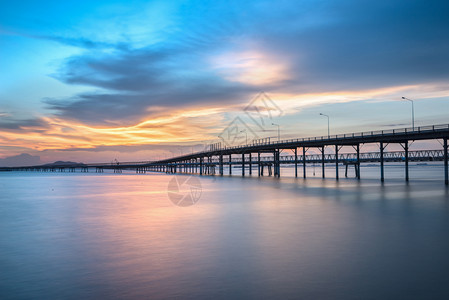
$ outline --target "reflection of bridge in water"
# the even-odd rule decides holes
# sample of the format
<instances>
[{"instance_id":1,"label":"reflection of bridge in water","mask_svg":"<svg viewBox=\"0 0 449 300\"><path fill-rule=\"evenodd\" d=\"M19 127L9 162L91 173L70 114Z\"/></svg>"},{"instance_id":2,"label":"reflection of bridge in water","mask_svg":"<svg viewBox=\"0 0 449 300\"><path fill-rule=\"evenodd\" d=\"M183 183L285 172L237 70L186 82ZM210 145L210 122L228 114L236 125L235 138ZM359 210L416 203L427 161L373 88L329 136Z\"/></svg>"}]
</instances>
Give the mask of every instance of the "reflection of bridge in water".
<instances>
[{"instance_id":1,"label":"reflection of bridge in water","mask_svg":"<svg viewBox=\"0 0 449 300\"><path fill-rule=\"evenodd\" d=\"M74 171L79 169L83 172L88 172L90 168L102 173L104 169L113 169L115 173L120 173L125 169L135 169L137 173L144 173L150 171L172 173L182 172L203 175L214 175L218 167L218 174L224 175L224 166L228 166L229 175L238 166L243 177L247 170L252 175L253 165L257 166L258 176L265 176L264 169L268 169L268 175L281 176L281 165L294 165L295 177L298 177L298 165L302 165L303 177L306 178L306 165L312 163L322 163L322 176L325 177L325 164L334 163L336 179L339 179L339 165L354 166L357 178L360 179L360 163L380 162L380 179L384 182L384 162L403 162L405 166L405 180L409 181L409 162L426 161L444 161L444 170L445 184L448 185L448 149L449 125L433 125L428 126L380 131L375 131L308 138L283 140L275 142L253 143L245 145L232 147L215 147L211 150L156 161L136 162L126 162L118 164L86 164L18 167L12 168L0 168L0 170L53 171ZM417 140L442 140L442 150L431 150L409 151L410 142ZM379 152L360 152L361 144L378 144ZM395 143L401 145L404 151L385 152L386 145ZM341 147L350 147L355 153L340 153ZM307 154L307 151L312 148L318 149L321 154ZM332 154L325 153L325 149L332 147L334 151ZM280 155L284 151L292 151L290 155ZM298 154L298 148L303 152Z\"/></svg>"}]
</instances>

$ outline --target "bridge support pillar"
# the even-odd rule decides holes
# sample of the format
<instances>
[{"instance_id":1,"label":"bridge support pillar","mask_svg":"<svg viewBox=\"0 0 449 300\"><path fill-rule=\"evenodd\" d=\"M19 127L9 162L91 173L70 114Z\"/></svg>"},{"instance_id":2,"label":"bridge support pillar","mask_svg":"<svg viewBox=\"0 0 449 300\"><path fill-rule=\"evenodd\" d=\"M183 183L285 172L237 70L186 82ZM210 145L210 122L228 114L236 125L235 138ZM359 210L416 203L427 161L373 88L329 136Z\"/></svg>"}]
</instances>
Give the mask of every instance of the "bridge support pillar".
<instances>
[{"instance_id":1,"label":"bridge support pillar","mask_svg":"<svg viewBox=\"0 0 449 300\"><path fill-rule=\"evenodd\" d=\"M224 155L220 154L219 159L219 170L220 176L223 176L223 156Z\"/></svg>"},{"instance_id":2,"label":"bridge support pillar","mask_svg":"<svg viewBox=\"0 0 449 300\"><path fill-rule=\"evenodd\" d=\"M200 167L199 165L200 169L200 175L203 175L203 157L201 157L200 160Z\"/></svg>"},{"instance_id":3,"label":"bridge support pillar","mask_svg":"<svg viewBox=\"0 0 449 300\"><path fill-rule=\"evenodd\" d=\"M338 166L339 162L338 157L339 146L337 145L335 145L335 162L336 166L335 164L336 170L336 180L339 180L339 171Z\"/></svg>"},{"instance_id":4,"label":"bridge support pillar","mask_svg":"<svg viewBox=\"0 0 449 300\"><path fill-rule=\"evenodd\" d=\"M242 153L242 176L245 176L245 155L246 154Z\"/></svg>"},{"instance_id":5,"label":"bridge support pillar","mask_svg":"<svg viewBox=\"0 0 449 300\"><path fill-rule=\"evenodd\" d=\"M445 181L445 185L449 185L449 176L448 171L449 173L448 160L448 140L446 137L443 142L444 156L444 163Z\"/></svg>"},{"instance_id":6,"label":"bridge support pillar","mask_svg":"<svg viewBox=\"0 0 449 300\"><path fill-rule=\"evenodd\" d=\"M210 176L212 173L212 156L209 156L208 161L209 162L208 173Z\"/></svg>"},{"instance_id":7,"label":"bridge support pillar","mask_svg":"<svg viewBox=\"0 0 449 300\"><path fill-rule=\"evenodd\" d=\"M261 176L261 172L260 157L260 152L258 152L258 174L259 178Z\"/></svg>"},{"instance_id":8,"label":"bridge support pillar","mask_svg":"<svg viewBox=\"0 0 449 300\"><path fill-rule=\"evenodd\" d=\"M232 175L232 154L229 154L229 175Z\"/></svg>"},{"instance_id":9,"label":"bridge support pillar","mask_svg":"<svg viewBox=\"0 0 449 300\"><path fill-rule=\"evenodd\" d=\"M408 141L406 141L403 146L405 153L405 179L408 183L409 179L409 146Z\"/></svg>"},{"instance_id":10,"label":"bridge support pillar","mask_svg":"<svg viewBox=\"0 0 449 300\"><path fill-rule=\"evenodd\" d=\"M304 146L303 148L303 158L302 156L303 160L303 178L306 178L306 150Z\"/></svg>"},{"instance_id":11,"label":"bridge support pillar","mask_svg":"<svg viewBox=\"0 0 449 300\"><path fill-rule=\"evenodd\" d=\"M321 149L322 159L322 178L325 178L325 146L323 145Z\"/></svg>"},{"instance_id":12,"label":"bridge support pillar","mask_svg":"<svg viewBox=\"0 0 449 300\"><path fill-rule=\"evenodd\" d=\"M249 153L249 175L252 175L252 153Z\"/></svg>"},{"instance_id":13,"label":"bridge support pillar","mask_svg":"<svg viewBox=\"0 0 449 300\"><path fill-rule=\"evenodd\" d=\"M385 151L384 143L380 142L380 181L383 182L385 181L384 170L384 149Z\"/></svg>"},{"instance_id":14,"label":"bridge support pillar","mask_svg":"<svg viewBox=\"0 0 449 300\"><path fill-rule=\"evenodd\" d=\"M360 170L360 144L357 144L356 146L357 158L356 169L355 167L357 179L359 180L361 179Z\"/></svg>"},{"instance_id":15,"label":"bridge support pillar","mask_svg":"<svg viewBox=\"0 0 449 300\"><path fill-rule=\"evenodd\" d=\"M295 158L295 178L299 177L298 176L297 171L297 147L295 147L295 152L294 150Z\"/></svg>"},{"instance_id":16,"label":"bridge support pillar","mask_svg":"<svg viewBox=\"0 0 449 300\"><path fill-rule=\"evenodd\" d=\"M274 166L273 164L274 170L274 176L276 177L280 177L280 150L278 149L274 151Z\"/></svg>"}]
</instances>

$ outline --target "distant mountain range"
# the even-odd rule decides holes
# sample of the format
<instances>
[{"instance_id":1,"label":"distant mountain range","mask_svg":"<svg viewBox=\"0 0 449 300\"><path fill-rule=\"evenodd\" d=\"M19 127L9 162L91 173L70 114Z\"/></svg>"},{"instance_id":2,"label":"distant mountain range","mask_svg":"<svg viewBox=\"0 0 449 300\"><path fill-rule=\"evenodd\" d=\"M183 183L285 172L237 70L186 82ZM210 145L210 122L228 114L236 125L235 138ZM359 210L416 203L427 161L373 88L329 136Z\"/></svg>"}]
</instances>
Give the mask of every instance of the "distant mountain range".
<instances>
[{"instance_id":1,"label":"distant mountain range","mask_svg":"<svg viewBox=\"0 0 449 300\"><path fill-rule=\"evenodd\" d=\"M86 164L82 163L67 161L57 161L55 162L42 165L45 166L74 166L78 167L85 166L85 165Z\"/></svg>"}]
</instances>

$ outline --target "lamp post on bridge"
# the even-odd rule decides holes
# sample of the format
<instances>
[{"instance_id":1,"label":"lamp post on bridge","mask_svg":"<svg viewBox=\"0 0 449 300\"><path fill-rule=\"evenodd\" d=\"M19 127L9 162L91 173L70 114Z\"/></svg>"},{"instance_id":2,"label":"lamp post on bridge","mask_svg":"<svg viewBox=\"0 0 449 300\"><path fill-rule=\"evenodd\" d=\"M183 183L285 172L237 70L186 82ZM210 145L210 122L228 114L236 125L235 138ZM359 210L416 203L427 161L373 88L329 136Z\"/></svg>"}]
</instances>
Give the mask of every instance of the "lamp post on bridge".
<instances>
[{"instance_id":1,"label":"lamp post on bridge","mask_svg":"<svg viewBox=\"0 0 449 300\"><path fill-rule=\"evenodd\" d=\"M328 115L321 113L319 114L322 116L323 116L327 117L328 123L328 138L330 138L330 123L329 119L330 119Z\"/></svg>"},{"instance_id":2,"label":"lamp post on bridge","mask_svg":"<svg viewBox=\"0 0 449 300\"><path fill-rule=\"evenodd\" d=\"M403 100L410 101L412 105L412 124L413 132L415 127L414 124L414 102L413 100L406 97L402 97Z\"/></svg>"},{"instance_id":3,"label":"lamp post on bridge","mask_svg":"<svg viewBox=\"0 0 449 300\"><path fill-rule=\"evenodd\" d=\"M280 142L280 125L275 123L272 123L273 126L277 126L278 128L278 142Z\"/></svg>"}]
</instances>

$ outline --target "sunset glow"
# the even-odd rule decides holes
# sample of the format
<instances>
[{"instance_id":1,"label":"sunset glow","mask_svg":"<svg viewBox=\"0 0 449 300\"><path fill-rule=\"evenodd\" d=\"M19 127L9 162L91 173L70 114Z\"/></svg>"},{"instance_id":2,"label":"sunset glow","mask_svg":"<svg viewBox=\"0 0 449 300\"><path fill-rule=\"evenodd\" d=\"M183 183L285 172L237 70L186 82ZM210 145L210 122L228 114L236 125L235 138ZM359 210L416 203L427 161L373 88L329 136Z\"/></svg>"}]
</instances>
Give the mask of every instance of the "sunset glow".
<instances>
[{"instance_id":1,"label":"sunset glow","mask_svg":"<svg viewBox=\"0 0 449 300\"><path fill-rule=\"evenodd\" d=\"M435 23L411 22L399 14L406 9L418 9L411 4L392 8L391 14L397 14L394 25L389 18L371 20L383 25L372 29L370 19L361 20L341 7L328 3L335 15L328 19L324 9L315 7L305 0L305 10L301 10L293 3L276 4L276 11L266 4L248 3L242 11L240 4L223 7L218 4L203 15L200 2L187 7L176 1L168 3L160 1L138 3L135 7L126 8L124 3L73 4L73 10L57 11L62 16L50 26L36 25L32 19L45 20L58 9L50 5L39 7L31 5L25 10L11 3L2 13L0 35L3 47L0 51L0 60L7 72L0 76L0 159L25 153L41 157L41 161L65 158L70 152L70 158L79 161L101 160L103 150L105 162L119 155L131 159L142 160L200 150L205 144L220 142L220 133L236 116L245 116L244 109L259 92L265 92L285 113L277 122L282 126L283 137L298 137L321 135L325 127L316 114L332 109L333 131L342 133L359 127L364 121L361 116L368 110L375 113L365 126L378 129L405 126L410 122L407 104L399 101L404 94L415 99L417 108L417 124L446 123L448 118L447 53L436 46L432 51L425 47L428 35L420 34L403 42L414 47L415 51L403 53L404 46L391 43L397 39L393 26L398 32L412 30L411 25L421 26L423 31L433 32L432 26L445 28L437 17ZM256 134L259 138L275 136L274 128L265 128ZM367 32L379 38L366 41ZM347 22L358 24L347 31Z\"/></svg>"}]
</instances>

